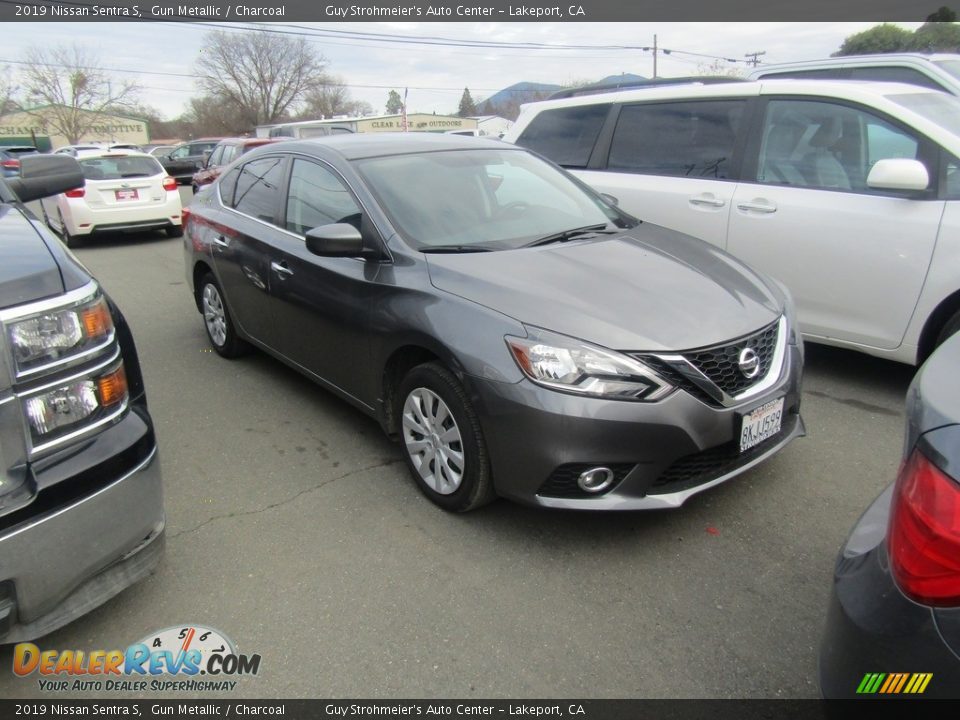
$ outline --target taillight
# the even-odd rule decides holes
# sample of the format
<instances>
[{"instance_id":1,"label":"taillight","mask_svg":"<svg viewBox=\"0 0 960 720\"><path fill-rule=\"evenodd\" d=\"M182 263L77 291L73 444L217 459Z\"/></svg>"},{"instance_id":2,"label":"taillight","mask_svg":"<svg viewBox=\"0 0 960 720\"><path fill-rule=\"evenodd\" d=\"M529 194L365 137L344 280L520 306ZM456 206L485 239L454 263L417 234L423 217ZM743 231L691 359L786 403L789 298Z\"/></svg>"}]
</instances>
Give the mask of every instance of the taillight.
<instances>
[{"instance_id":1,"label":"taillight","mask_svg":"<svg viewBox=\"0 0 960 720\"><path fill-rule=\"evenodd\" d=\"M164 189L168 191L177 191L177 182L173 177L167 176L163 178L162 184Z\"/></svg>"},{"instance_id":2,"label":"taillight","mask_svg":"<svg viewBox=\"0 0 960 720\"><path fill-rule=\"evenodd\" d=\"M934 465L919 451L915 450L899 473L894 491L888 539L888 549L893 576L902 591L913 600L924 605L945 607L960 605L960 485Z\"/></svg>"},{"instance_id":3,"label":"taillight","mask_svg":"<svg viewBox=\"0 0 960 720\"><path fill-rule=\"evenodd\" d=\"M69 190L64 193L66 197L71 198L80 198L84 197L85 193L85 188L77 188L75 189Z\"/></svg>"},{"instance_id":4,"label":"taillight","mask_svg":"<svg viewBox=\"0 0 960 720\"><path fill-rule=\"evenodd\" d=\"M19 169L20 165L20 161L16 159L9 159L0 161L0 166L9 169Z\"/></svg>"},{"instance_id":5,"label":"taillight","mask_svg":"<svg viewBox=\"0 0 960 720\"><path fill-rule=\"evenodd\" d=\"M191 215L191 211L187 208L182 208L181 215L181 221L183 226L185 227Z\"/></svg>"}]
</instances>

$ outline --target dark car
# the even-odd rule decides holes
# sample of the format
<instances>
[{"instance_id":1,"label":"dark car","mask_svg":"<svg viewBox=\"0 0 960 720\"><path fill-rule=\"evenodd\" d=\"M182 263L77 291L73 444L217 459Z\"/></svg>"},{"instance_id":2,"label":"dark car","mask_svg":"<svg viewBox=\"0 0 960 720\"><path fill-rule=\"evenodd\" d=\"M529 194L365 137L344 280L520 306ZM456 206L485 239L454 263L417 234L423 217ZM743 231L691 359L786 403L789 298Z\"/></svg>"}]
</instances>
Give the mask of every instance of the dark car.
<instances>
[{"instance_id":1,"label":"dark car","mask_svg":"<svg viewBox=\"0 0 960 720\"><path fill-rule=\"evenodd\" d=\"M186 272L213 347L223 356L233 357L251 342L377 418L389 435L399 438L412 476L430 499L445 509L467 511L499 495L542 506L575 509L637 509L677 507L694 494L735 476L779 450L804 431L799 413L802 358L788 297L782 287L704 242L632 219L558 167L524 149L478 138L397 134L341 136L259 147L196 198L186 219Z\"/></svg>"},{"instance_id":2,"label":"dark car","mask_svg":"<svg viewBox=\"0 0 960 720\"><path fill-rule=\"evenodd\" d=\"M24 157L21 178L0 182L0 485L0 643L26 641L47 634L87 612L150 573L159 561L164 543L164 519L160 471L155 438L133 337L124 316L99 284L74 257L20 202L60 193L84 185L77 160L64 155Z\"/></svg>"},{"instance_id":3,"label":"dark car","mask_svg":"<svg viewBox=\"0 0 960 720\"><path fill-rule=\"evenodd\" d=\"M253 148L283 140L280 138L253 138L225 138L218 143L208 157L202 168L193 175L192 186L194 193L198 192L200 188L213 182L220 174L222 169Z\"/></svg>"},{"instance_id":4,"label":"dark car","mask_svg":"<svg viewBox=\"0 0 960 720\"><path fill-rule=\"evenodd\" d=\"M202 167L208 157L221 138L205 138L181 144L164 155L158 157L168 175L175 178L179 184L186 184L192 181L194 173Z\"/></svg>"},{"instance_id":5,"label":"dark car","mask_svg":"<svg viewBox=\"0 0 960 720\"><path fill-rule=\"evenodd\" d=\"M955 334L941 345L919 370L908 391L906 440L902 464L895 482L887 487L858 521L836 561L832 596L820 654L820 685L826 698L862 697L874 695L917 695L957 698L960 694L960 440L960 334Z\"/></svg>"},{"instance_id":6,"label":"dark car","mask_svg":"<svg viewBox=\"0 0 960 720\"><path fill-rule=\"evenodd\" d=\"M25 156L38 154L37 148L30 146L0 146L0 167L1 177L8 178L18 176L20 171L20 159Z\"/></svg>"}]
</instances>

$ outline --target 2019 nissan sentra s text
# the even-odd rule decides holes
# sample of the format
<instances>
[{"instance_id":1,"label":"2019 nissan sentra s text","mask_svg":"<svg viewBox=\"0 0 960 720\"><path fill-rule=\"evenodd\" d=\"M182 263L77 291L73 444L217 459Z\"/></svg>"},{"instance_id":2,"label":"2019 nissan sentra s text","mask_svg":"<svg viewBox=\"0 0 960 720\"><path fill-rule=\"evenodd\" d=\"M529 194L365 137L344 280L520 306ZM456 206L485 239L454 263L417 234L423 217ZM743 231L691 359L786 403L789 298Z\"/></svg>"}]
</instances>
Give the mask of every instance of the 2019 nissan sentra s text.
<instances>
[{"instance_id":1,"label":"2019 nissan sentra s text","mask_svg":"<svg viewBox=\"0 0 960 720\"><path fill-rule=\"evenodd\" d=\"M231 168L189 207L185 237L186 271L213 347L229 358L253 343L379 419L387 433L399 439L412 475L428 498L447 510L468 511L499 495L535 505L579 509L676 508L692 495L738 474L776 452L804 430L799 413L802 355L789 298L783 287L700 240L636 221L551 163L523 149L478 139L408 134L336 137L257 149Z\"/></svg>"}]
</instances>

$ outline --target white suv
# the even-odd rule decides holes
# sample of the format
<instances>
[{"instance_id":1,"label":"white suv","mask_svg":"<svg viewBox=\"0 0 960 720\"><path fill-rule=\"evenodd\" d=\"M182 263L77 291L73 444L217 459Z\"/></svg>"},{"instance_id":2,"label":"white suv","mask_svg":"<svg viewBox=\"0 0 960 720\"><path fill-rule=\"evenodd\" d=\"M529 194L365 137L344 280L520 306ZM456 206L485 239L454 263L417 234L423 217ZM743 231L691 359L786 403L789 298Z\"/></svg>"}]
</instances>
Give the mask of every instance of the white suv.
<instances>
[{"instance_id":1,"label":"white suv","mask_svg":"<svg viewBox=\"0 0 960 720\"><path fill-rule=\"evenodd\" d=\"M527 147L555 161L598 190L617 198L623 209L647 221L688 233L721 247L786 284L795 297L804 338L909 363L919 362L960 325L960 98L911 85L819 80L773 80L714 84L677 84L526 104L504 140Z\"/></svg>"}]
</instances>

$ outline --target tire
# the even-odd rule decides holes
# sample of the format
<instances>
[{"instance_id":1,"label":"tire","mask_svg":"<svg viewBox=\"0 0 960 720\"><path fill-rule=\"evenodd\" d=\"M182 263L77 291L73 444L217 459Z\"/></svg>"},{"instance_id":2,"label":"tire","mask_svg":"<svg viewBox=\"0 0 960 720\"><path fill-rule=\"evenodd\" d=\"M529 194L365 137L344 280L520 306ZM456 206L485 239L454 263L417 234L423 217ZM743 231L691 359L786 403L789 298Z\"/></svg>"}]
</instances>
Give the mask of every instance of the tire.
<instances>
[{"instance_id":1,"label":"tire","mask_svg":"<svg viewBox=\"0 0 960 720\"><path fill-rule=\"evenodd\" d=\"M183 225L172 225L165 228L166 235L170 238L182 238L184 234Z\"/></svg>"},{"instance_id":2,"label":"tire","mask_svg":"<svg viewBox=\"0 0 960 720\"><path fill-rule=\"evenodd\" d=\"M201 280L198 295L208 338L215 351L220 355L226 358L235 358L245 353L249 347L246 342L239 338L223 297L222 291L212 273L207 273Z\"/></svg>"},{"instance_id":3,"label":"tire","mask_svg":"<svg viewBox=\"0 0 960 720\"><path fill-rule=\"evenodd\" d=\"M463 388L454 375L441 364L435 362L416 366L404 377L399 386L397 416L400 420L401 447L406 464L419 488L432 502L447 511L468 512L496 499L488 455L478 419Z\"/></svg>"},{"instance_id":4,"label":"tire","mask_svg":"<svg viewBox=\"0 0 960 720\"><path fill-rule=\"evenodd\" d=\"M67 227L61 211L58 208L58 218L60 225L60 235L63 242L67 248L75 249L81 245L82 243L81 239L77 236L70 234Z\"/></svg>"},{"instance_id":5,"label":"tire","mask_svg":"<svg viewBox=\"0 0 960 720\"><path fill-rule=\"evenodd\" d=\"M935 343L935 347L939 347L943 343L951 336L959 331L960 331L960 311L957 311L951 316L943 326L939 334Z\"/></svg>"}]
</instances>

